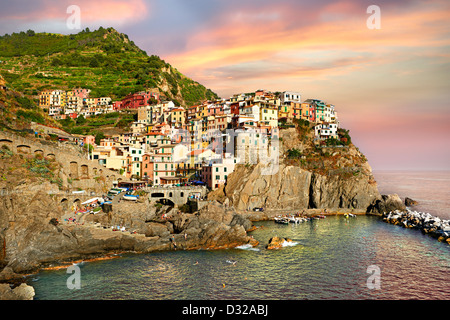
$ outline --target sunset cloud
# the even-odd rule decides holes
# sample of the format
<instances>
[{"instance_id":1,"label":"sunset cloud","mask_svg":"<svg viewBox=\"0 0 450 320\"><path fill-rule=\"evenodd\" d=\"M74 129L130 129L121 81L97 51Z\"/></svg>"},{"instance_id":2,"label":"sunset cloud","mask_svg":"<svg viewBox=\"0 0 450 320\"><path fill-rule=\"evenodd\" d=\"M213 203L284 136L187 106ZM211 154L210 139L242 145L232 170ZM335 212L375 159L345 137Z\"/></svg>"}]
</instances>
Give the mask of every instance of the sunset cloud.
<instances>
[{"instance_id":1,"label":"sunset cloud","mask_svg":"<svg viewBox=\"0 0 450 320\"><path fill-rule=\"evenodd\" d=\"M66 33L69 31L66 27L66 22L71 13L66 11L69 6L75 5L80 8L81 20L82 27L90 27L99 26L103 24L107 27L112 25L117 26L123 25L129 23L134 23L148 17L149 13L149 5L143 0L104 0L94 1L80 0L74 1L68 0L52 1L54 0L40 1L27 1L19 0L3 5L0 14L1 21L0 24L1 30L7 30L12 27L21 26L25 25L30 28L36 30L41 28L45 31L51 31L46 29L58 29L62 33Z\"/></svg>"}]
</instances>

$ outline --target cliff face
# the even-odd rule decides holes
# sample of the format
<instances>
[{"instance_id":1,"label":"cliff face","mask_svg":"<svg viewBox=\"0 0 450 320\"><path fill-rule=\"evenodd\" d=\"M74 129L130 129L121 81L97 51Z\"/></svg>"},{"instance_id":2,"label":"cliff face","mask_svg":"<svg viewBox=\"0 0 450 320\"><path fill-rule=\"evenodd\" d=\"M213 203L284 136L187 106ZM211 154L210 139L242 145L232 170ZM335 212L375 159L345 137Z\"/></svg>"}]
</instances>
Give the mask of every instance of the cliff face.
<instances>
[{"instance_id":1,"label":"cliff face","mask_svg":"<svg viewBox=\"0 0 450 320\"><path fill-rule=\"evenodd\" d=\"M293 128L280 131L281 142L278 172L272 175L262 175L265 164L259 163L253 166L245 165L238 165L233 173L228 176L227 185L209 194L209 198L228 202L238 210L251 210L257 207L262 207L269 210L286 209L298 210L305 209L319 209L342 210L346 209L357 212L368 212L369 206L374 213L378 210L372 206L377 200L384 201L379 193L370 166L365 158L354 145L343 147L316 147L313 143L313 132L305 130L301 131ZM290 156L288 151L295 149L299 156L295 157Z\"/></svg>"},{"instance_id":2,"label":"cliff face","mask_svg":"<svg viewBox=\"0 0 450 320\"><path fill-rule=\"evenodd\" d=\"M261 171L264 167L263 163L250 168L243 165L238 165L234 172L228 178L227 186L210 194L209 198L224 201L228 200L237 210L245 210L260 207L267 209L291 209L295 210L315 208L332 209L350 209L365 212L370 205L377 199L381 198L372 176L362 174L355 177L343 179L337 176L325 176L307 171L293 165L280 164L278 173L271 175L261 175Z\"/></svg>"}]
</instances>

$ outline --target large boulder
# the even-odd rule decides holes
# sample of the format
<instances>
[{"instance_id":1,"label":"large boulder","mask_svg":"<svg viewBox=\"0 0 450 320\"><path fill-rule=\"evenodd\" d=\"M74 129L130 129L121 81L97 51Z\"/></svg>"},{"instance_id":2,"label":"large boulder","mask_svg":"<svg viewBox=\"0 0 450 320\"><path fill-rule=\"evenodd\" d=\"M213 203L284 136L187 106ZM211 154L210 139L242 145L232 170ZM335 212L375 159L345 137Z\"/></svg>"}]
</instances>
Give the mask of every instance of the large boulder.
<instances>
[{"instance_id":1,"label":"large boulder","mask_svg":"<svg viewBox=\"0 0 450 320\"><path fill-rule=\"evenodd\" d=\"M391 195L383 195L379 198L373 201L367 210L367 213L377 215L382 215L386 213L397 211L404 212L406 211L406 207L403 202L397 194L393 194Z\"/></svg>"},{"instance_id":2,"label":"large boulder","mask_svg":"<svg viewBox=\"0 0 450 320\"><path fill-rule=\"evenodd\" d=\"M0 284L0 300L33 300L35 293L34 288L24 283L21 284L21 285L12 289L9 284Z\"/></svg>"},{"instance_id":3,"label":"large boulder","mask_svg":"<svg viewBox=\"0 0 450 320\"><path fill-rule=\"evenodd\" d=\"M266 247L268 250L278 249L282 247L288 242L292 243L293 242L292 240L288 238L284 238L275 236L270 239Z\"/></svg>"},{"instance_id":4,"label":"large boulder","mask_svg":"<svg viewBox=\"0 0 450 320\"><path fill-rule=\"evenodd\" d=\"M418 203L418 202L410 198L406 197L405 200L405 206L409 206L408 207L417 205Z\"/></svg>"}]
</instances>

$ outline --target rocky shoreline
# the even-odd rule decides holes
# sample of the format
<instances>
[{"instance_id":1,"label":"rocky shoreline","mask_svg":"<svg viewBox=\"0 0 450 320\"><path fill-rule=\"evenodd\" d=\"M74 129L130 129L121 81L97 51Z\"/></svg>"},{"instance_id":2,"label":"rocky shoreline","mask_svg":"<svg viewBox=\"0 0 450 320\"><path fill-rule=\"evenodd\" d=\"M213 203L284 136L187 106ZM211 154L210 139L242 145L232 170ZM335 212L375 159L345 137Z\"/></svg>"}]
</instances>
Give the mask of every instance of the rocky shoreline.
<instances>
[{"instance_id":1,"label":"rocky shoreline","mask_svg":"<svg viewBox=\"0 0 450 320\"><path fill-rule=\"evenodd\" d=\"M113 211L108 213L88 214L76 223L59 220L64 215L44 193L34 197L40 199L38 208L17 212L17 210L8 210L20 205L26 208L21 199L6 199L14 202L14 206L4 206L2 217L10 219L3 222L5 227L2 232L3 249L0 255L0 281L16 285L24 281L25 277L44 268L64 268L76 262L112 258L124 252L145 253L169 250L220 249L249 244L255 247L258 243L246 233L253 228L252 222L238 214L234 210L214 201L211 202L196 213L182 213L176 208L158 205L147 200L140 203L123 202L115 205ZM44 210L43 203L47 206Z\"/></svg>"},{"instance_id":2,"label":"rocky shoreline","mask_svg":"<svg viewBox=\"0 0 450 320\"><path fill-rule=\"evenodd\" d=\"M422 232L431 236L437 239L441 242L447 242L450 246L450 220L443 220L428 213L419 212L406 208L406 211L401 211L397 210L388 212L382 215L382 220L388 223L401 226L405 228L412 228L421 230Z\"/></svg>"}]
</instances>

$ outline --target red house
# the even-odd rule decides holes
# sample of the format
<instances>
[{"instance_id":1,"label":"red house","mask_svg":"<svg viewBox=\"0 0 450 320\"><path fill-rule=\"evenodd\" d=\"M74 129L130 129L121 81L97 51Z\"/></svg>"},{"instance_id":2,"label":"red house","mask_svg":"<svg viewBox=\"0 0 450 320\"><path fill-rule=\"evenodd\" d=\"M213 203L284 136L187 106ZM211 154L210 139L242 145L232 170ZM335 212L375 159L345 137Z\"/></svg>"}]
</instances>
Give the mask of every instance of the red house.
<instances>
[{"instance_id":1,"label":"red house","mask_svg":"<svg viewBox=\"0 0 450 320\"><path fill-rule=\"evenodd\" d=\"M121 102L122 103L121 108L122 109L137 109L140 107L148 105L148 100L153 97L154 98L159 101L160 100L159 93L157 93L153 91L141 91L143 92L139 92L127 95Z\"/></svg>"},{"instance_id":2,"label":"red house","mask_svg":"<svg viewBox=\"0 0 450 320\"><path fill-rule=\"evenodd\" d=\"M115 101L113 104L113 110L118 111L122 109L122 101Z\"/></svg>"}]
</instances>

